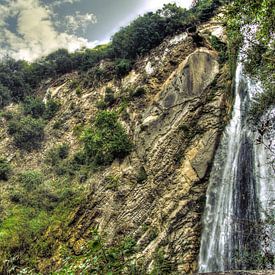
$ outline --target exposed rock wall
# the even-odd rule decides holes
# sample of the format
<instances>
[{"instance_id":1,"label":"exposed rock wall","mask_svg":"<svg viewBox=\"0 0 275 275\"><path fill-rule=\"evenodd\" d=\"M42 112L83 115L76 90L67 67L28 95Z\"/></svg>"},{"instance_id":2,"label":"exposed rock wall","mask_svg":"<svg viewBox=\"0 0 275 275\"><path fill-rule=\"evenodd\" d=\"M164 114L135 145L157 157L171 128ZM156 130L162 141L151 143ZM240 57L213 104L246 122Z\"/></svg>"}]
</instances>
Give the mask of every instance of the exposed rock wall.
<instances>
[{"instance_id":1,"label":"exposed rock wall","mask_svg":"<svg viewBox=\"0 0 275 275\"><path fill-rule=\"evenodd\" d=\"M165 257L176 271L182 274L191 273L197 271L197 259L200 245L201 221L209 172L217 144L228 116L230 91L231 82L227 65L218 63L218 53L205 41L204 47L197 47L190 36L184 33L165 41L147 57L139 60L132 72L121 81L114 80L108 81L82 91L80 96L70 88L70 80L77 77L72 74L41 90L48 97L58 98L62 103L62 109L59 113L59 118L64 120L66 128L58 134L53 135L51 130L55 120L48 125L46 131L46 139L41 150L30 155L13 154L19 170L22 165L33 167L39 166L45 152L52 144L67 141L73 150L77 150L79 145L77 139L73 134L75 126L89 121L96 113L96 103L103 94L106 86L110 86L116 91L117 95L128 88L143 86L147 93L131 101L127 107L127 119L120 119L134 141L134 152L122 162L114 162L112 166L96 173L86 183L90 191L87 197L69 218L69 230L63 232L59 229L49 228L44 237L48 242L52 242L53 255L40 259L39 269L45 274L60 265L62 243L68 245L76 255L81 254L82 247L90 235L91 229L98 227L100 233L104 234L110 243L131 234L137 241L139 250L135 257L139 258L149 271L154 264L154 256L161 249L164 253ZM109 187L106 177L111 175L119 178L119 184L114 188ZM8 147L13 150L7 138L0 144L2 152ZM203 26L204 38L209 29ZM211 25L212 33L217 29ZM0 133L6 137L5 130Z\"/></svg>"},{"instance_id":2,"label":"exposed rock wall","mask_svg":"<svg viewBox=\"0 0 275 275\"><path fill-rule=\"evenodd\" d=\"M62 239L69 243L75 254L81 254L81 247L89 235L92 228L98 227L100 232L106 235L110 243L127 235L132 235L138 241L139 251L137 255L149 269L153 266L154 254L162 248L166 257L175 269L181 273L191 273L196 271L201 229L201 217L203 209L209 171L219 138L226 120L228 109L227 101L230 84L227 67L218 63L218 53L210 49L204 48L196 48L191 40L186 34L163 43L147 60L141 60L135 72L131 73L121 84L125 86L138 83L147 84L146 88L150 90L145 99L134 101L128 109L130 120L124 123L134 139L135 151L121 163L116 162L108 169L92 178L91 192L87 199L72 216L69 227L69 232L63 235ZM41 260L41 270L47 270L47 266L53 265L55 260L58 267L58 248L61 240L56 240L56 258ZM109 175L116 175L120 180L120 184L114 189L110 189L105 179ZM147 175L141 182L139 178L141 172Z\"/></svg>"}]
</instances>

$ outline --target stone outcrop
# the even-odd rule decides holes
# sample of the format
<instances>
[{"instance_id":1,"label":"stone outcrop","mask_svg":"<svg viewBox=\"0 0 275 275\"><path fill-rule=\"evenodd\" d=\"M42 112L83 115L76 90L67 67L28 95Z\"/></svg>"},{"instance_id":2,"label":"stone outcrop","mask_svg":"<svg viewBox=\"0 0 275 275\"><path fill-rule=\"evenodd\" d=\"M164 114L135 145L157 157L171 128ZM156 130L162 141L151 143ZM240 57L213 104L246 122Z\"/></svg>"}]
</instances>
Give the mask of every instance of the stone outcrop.
<instances>
[{"instance_id":1,"label":"stone outcrop","mask_svg":"<svg viewBox=\"0 0 275 275\"><path fill-rule=\"evenodd\" d=\"M135 257L142 259L143 264L150 270L154 264L154 256L161 249L175 271L184 274L195 272L197 268L197 259L200 245L201 221L209 173L217 145L228 115L228 101L231 83L227 65L218 63L218 53L207 44L199 48L193 42L192 38L186 32L165 41L147 57L139 60L136 64L134 70L120 82L113 80L103 83L98 87L83 90L80 96L69 88L70 78L77 77L73 75L45 89L48 97L60 98L63 108L60 112L66 124L63 134L52 136L51 129L54 119L48 127L47 138L42 151L30 156L20 156L20 162L38 165L43 153L51 144L66 140L76 151L79 143L73 134L74 127L81 123L87 123L96 113L96 103L103 93L106 86L110 86L115 90L118 97L122 91L142 86L146 92L143 96L133 99L127 107L127 119L120 118L134 142L134 151L122 162L115 161L110 167L96 173L87 182L88 196L69 218L68 231L62 232L49 228L44 238L53 240L54 253L48 258L40 258L39 269L45 274L60 265L60 251L63 243L67 244L77 255L81 254L81 247L89 238L91 229L98 228L99 232L105 235L109 243L129 235L136 239L139 249ZM114 188L109 187L106 177L114 176L119 179L119 184Z\"/></svg>"}]
</instances>

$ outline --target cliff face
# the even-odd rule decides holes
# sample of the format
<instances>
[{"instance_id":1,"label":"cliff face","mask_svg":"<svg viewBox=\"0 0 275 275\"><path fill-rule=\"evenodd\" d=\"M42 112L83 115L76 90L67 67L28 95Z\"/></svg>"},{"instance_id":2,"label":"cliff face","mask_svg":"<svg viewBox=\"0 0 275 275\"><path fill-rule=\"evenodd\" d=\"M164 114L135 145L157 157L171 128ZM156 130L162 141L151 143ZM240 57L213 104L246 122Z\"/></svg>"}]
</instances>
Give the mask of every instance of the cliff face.
<instances>
[{"instance_id":1,"label":"cliff face","mask_svg":"<svg viewBox=\"0 0 275 275\"><path fill-rule=\"evenodd\" d=\"M28 167L40 167L44 152L53 144L67 141L74 151L78 148L78 140L73 134L76 125L87 123L97 113L96 103L102 96L107 85L116 91L117 103L121 99L126 90L133 90L133 96L120 119L134 142L134 151L122 161L116 161L109 167L97 172L83 184L87 194L79 206L68 218L68 226L65 231L49 227L43 238L51 243L52 253L39 259L39 270L45 273L62 266L62 246L67 245L75 255L80 255L94 228L98 228L98 232L105 237L107 243L112 244L129 235L136 240L138 248L132 257L139 259L148 271L153 268L156 255L161 250L166 260L172 265L172 269L181 273L196 272L201 230L201 218L203 210L208 177L217 144L228 116L231 81L227 65L218 62L219 53L214 50L208 41L210 32L220 38L221 27L216 23L201 26L202 43L198 46L192 37L187 32L165 41L147 57L138 61L130 74L120 81L115 80L103 81L81 91L80 95L70 87L71 80L79 78L72 74L41 89L40 93L50 97L59 99L62 103L62 109L53 121L47 127L46 138L42 150L29 154L20 155L17 151L12 151L13 161L18 170ZM53 135L52 125L61 119L65 126L57 134ZM7 154L7 150L14 150L7 139L2 138L0 149ZM116 179L116 184L110 185L110 178ZM112 108L119 109L118 103ZM100 67L109 65L103 62Z\"/></svg>"}]
</instances>

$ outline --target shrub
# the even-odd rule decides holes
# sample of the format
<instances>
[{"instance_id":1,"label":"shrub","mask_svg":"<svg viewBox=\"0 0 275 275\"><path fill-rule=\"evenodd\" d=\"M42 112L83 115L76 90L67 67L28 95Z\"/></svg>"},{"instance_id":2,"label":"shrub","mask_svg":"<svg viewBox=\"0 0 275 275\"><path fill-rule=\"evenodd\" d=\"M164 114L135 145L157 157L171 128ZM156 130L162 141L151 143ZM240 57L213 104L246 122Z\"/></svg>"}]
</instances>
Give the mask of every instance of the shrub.
<instances>
[{"instance_id":1,"label":"shrub","mask_svg":"<svg viewBox=\"0 0 275 275\"><path fill-rule=\"evenodd\" d=\"M259 93L254 99L249 111L249 118L250 116L251 121L258 122L259 122L262 116L270 107L275 105L275 91L274 89L272 90L268 90L262 93Z\"/></svg>"},{"instance_id":2,"label":"shrub","mask_svg":"<svg viewBox=\"0 0 275 275\"><path fill-rule=\"evenodd\" d=\"M34 118L38 118L43 116L45 112L46 108L45 104L41 99L33 97L27 96L29 97L26 97L23 103L23 113L26 115L30 115Z\"/></svg>"},{"instance_id":3,"label":"shrub","mask_svg":"<svg viewBox=\"0 0 275 275\"><path fill-rule=\"evenodd\" d=\"M138 183L142 183L147 180L148 176L144 167L142 166L141 166L138 173L137 177L137 181Z\"/></svg>"},{"instance_id":4,"label":"shrub","mask_svg":"<svg viewBox=\"0 0 275 275\"><path fill-rule=\"evenodd\" d=\"M67 144L62 144L60 145L59 145L50 149L46 154L45 162L53 166L55 165L62 160L66 159L68 157L69 151L69 145Z\"/></svg>"},{"instance_id":5,"label":"shrub","mask_svg":"<svg viewBox=\"0 0 275 275\"><path fill-rule=\"evenodd\" d=\"M136 262L132 260L132 255L137 252L138 248L136 241L133 237L129 235L122 239L115 241L112 245L108 245L107 241L104 237L100 235L96 229L93 229L89 237L89 240L86 244L82 249L81 253L78 257L74 257L69 249L62 249L62 255L63 261L62 268L56 271L58 275L59 274L77 274L79 270L85 270L85 273L92 274L99 270L101 274L146 274L142 269L142 271L137 267ZM69 261L65 259L72 259Z\"/></svg>"},{"instance_id":6,"label":"shrub","mask_svg":"<svg viewBox=\"0 0 275 275\"><path fill-rule=\"evenodd\" d=\"M56 130L60 130L64 125L64 121L60 119L55 122L54 123L52 127L52 128Z\"/></svg>"},{"instance_id":7,"label":"shrub","mask_svg":"<svg viewBox=\"0 0 275 275\"><path fill-rule=\"evenodd\" d=\"M0 82L0 108L4 107L6 105L10 102L11 98L11 94L10 90L7 87L3 86Z\"/></svg>"},{"instance_id":8,"label":"shrub","mask_svg":"<svg viewBox=\"0 0 275 275\"><path fill-rule=\"evenodd\" d=\"M79 87L77 87L76 90L76 94L79 98L81 96L82 92L81 88Z\"/></svg>"},{"instance_id":9,"label":"shrub","mask_svg":"<svg viewBox=\"0 0 275 275\"><path fill-rule=\"evenodd\" d=\"M72 89L77 89L79 85L79 81L75 79L71 80L71 82L69 84L69 88Z\"/></svg>"},{"instance_id":10,"label":"shrub","mask_svg":"<svg viewBox=\"0 0 275 275\"><path fill-rule=\"evenodd\" d=\"M227 45L221 41L215 36L211 35L210 40L212 46L215 50L219 52L219 61L220 63L224 63L228 58L227 49Z\"/></svg>"},{"instance_id":11,"label":"shrub","mask_svg":"<svg viewBox=\"0 0 275 275\"><path fill-rule=\"evenodd\" d=\"M20 148L23 149L27 150L31 150L39 147L44 137L44 124L43 120L39 119L35 119L29 116L18 119L20 120L12 119L8 124L8 133L13 136L13 140L15 145Z\"/></svg>"},{"instance_id":12,"label":"shrub","mask_svg":"<svg viewBox=\"0 0 275 275\"><path fill-rule=\"evenodd\" d=\"M66 159L68 157L69 149L69 145L67 144L63 144L59 146L58 147L57 149L58 155L60 158L61 159Z\"/></svg>"},{"instance_id":13,"label":"shrub","mask_svg":"<svg viewBox=\"0 0 275 275\"><path fill-rule=\"evenodd\" d=\"M139 87L138 87L134 90L131 92L130 97L141 97L146 94L146 88L142 86L141 86Z\"/></svg>"},{"instance_id":14,"label":"shrub","mask_svg":"<svg viewBox=\"0 0 275 275\"><path fill-rule=\"evenodd\" d=\"M84 131L80 139L84 142L84 151L88 159L93 162L97 165L105 165L109 164L116 158L122 158L129 154L132 148L132 144L129 139L125 131L121 125L117 120L117 116L114 112L106 111L101 111L97 116L94 123L93 127L85 130Z\"/></svg>"},{"instance_id":15,"label":"shrub","mask_svg":"<svg viewBox=\"0 0 275 275\"><path fill-rule=\"evenodd\" d=\"M61 106L60 102L57 101L53 99L51 99L47 101L46 106L44 117L44 118L49 120L53 118L54 116L59 110Z\"/></svg>"},{"instance_id":16,"label":"shrub","mask_svg":"<svg viewBox=\"0 0 275 275\"><path fill-rule=\"evenodd\" d=\"M23 104L23 113L26 115L30 115L34 118L37 118L42 117L48 120L50 120L57 113L60 108L60 103L57 101L53 99L49 99L46 104L40 99L39 98L31 97L26 97Z\"/></svg>"},{"instance_id":17,"label":"shrub","mask_svg":"<svg viewBox=\"0 0 275 275\"><path fill-rule=\"evenodd\" d=\"M110 106L115 102L114 91L109 87L107 87L105 91L105 95L104 100L107 105Z\"/></svg>"},{"instance_id":18,"label":"shrub","mask_svg":"<svg viewBox=\"0 0 275 275\"><path fill-rule=\"evenodd\" d=\"M43 183L44 177L42 173L38 171L32 170L27 170L29 171L25 171L19 174L18 179L19 181L23 186L25 188L29 191L31 191L35 189L40 185Z\"/></svg>"},{"instance_id":19,"label":"shrub","mask_svg":"<svg viewBox=\"0 0 275 275\"><path fill-rule=\"evenodd\" d=\"M133 62L131 60L127 59L118 59L116 62L115 67L116 73L118 77L122 77L126 75L127 73L131 71L133 66Z\"/></svg>"},{"instance_id":20,"label":"shrub","mask_svg":"<svg viewBox=\"0 0 275 275\"><path fill-rule=\"evenodd\" d=\"M100 100L96 103L96 107L101 110L107 109L108 107L108 106L104 100Z\"/></svg>"},{"instance_id":21,"label":"shrub","mask_svg":"<svg viewBox=\"0 0 275 275\"><path fill-rule=\"evenodd\" d=\"M105 94L104 99L97 102L96 107L101 110L103 110L109 107L113 104L114 104L115 101L114 92L110 87L107 87L105 90Z\"/></svg>"},{"instance_id":22,"label":"shrub","mask_svg":"<svg viewBox=\"0 0 275 275\"><path fill-rule=\"evenodd\" d=\"M29 207L15 207L11 208L5 220L1 223L0 228L0 247L1 253L9 250L11 251L15 251L18 249L22 249L32 242L34 234L40 233L42 229L45 228L49 220L47 215L45 212L41 212L37 215L35 212L35 210Z\"/></svg>"},{"instance_id":23,"label":"shrub","mask_svg":"<svg viewBox=\"0 0 275 275\"><path fill-rule=\"evenodd\" d=\"M105 180L104 180L107 185L107 189L112 190L117 190L120 183L120 179L119 176L115 175L110 175L106 177Z\"/></svg>"},{"instance_id":24,"label":"shrub","mask_svg":"<svg viewBox=\"0 0 275 275\"><path fill-rule=\"evenodd\" d=\"M10 111L5 111L0 113L0 117L2 117L6 119L6 120L10 120L14 118L14 113Z\"/></svg>"},{"instance_id":25,"label":"shrub","mask_svg":"<svg viewBox=\"0 0 275 275\"><path fill-rule=\"evenodd\" d=\"M8 180L9 176L11 172L11 167L9 163L6 159L1 157L0 160L0 180L6 180L4 181Z\"/></svg>"}]
</instances>

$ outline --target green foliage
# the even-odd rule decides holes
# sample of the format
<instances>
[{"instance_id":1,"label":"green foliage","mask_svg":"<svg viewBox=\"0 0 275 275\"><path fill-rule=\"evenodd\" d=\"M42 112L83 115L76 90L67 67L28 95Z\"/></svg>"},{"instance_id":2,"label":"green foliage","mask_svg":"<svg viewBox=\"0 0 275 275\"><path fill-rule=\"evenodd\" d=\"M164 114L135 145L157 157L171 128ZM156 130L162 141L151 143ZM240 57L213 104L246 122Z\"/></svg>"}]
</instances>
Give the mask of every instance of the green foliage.
<instances>
[{"instance_id":1,"label":"green foliage","mask_svg":"<svg viewBox=\"0 0 275 275\"><path fill-rule=\"evenodd\" d=\"M275 30L275 10L273 1L265 0L248 1L242 0L237 0L228 5L226 18L227 30L231 48L235 49L237 44L239 48L243 39L242 34L243 27L250 37L251 42L249 47L246 51L245 68L247 73L261 81L267 94L266 98L270 96L272 93L275 74L274 73L275 68L274 55L274 39L273 35ZM263 104L263 101L273 104L272 101L264 99L265 96L261 96L262 99L255 100ZM257 102L252 109L251 113L255 113L255 115L259 115L259 113L255 111L256 105L260 106ZM256 34L252 26L257 26ZM264 109L268 108L268 106L264 104Z\"/></svg>"},{"instance_id":2,"label":"green foliage","mask_svg":"<svg viewBox=\"0 0 275 275\"><path fill-rule=\"evenodd\" d=\"M5 98L10 97L12 100L17 101L22 100L25 96L29 94L31 89L29 84L27 80L29 72L29 66L27 62L22 60L16 61L10 58L2 59L0 63L0 84L9 90L6 90L2 93L5 93ZM7 101L5 102L1 101L4 103L8 103Z\"/></svg>"},{"instance_id":3,"label":"green foliage","mask_svg":"<svg viewBox=\"0 0 275 275\"><path fill-rule=\"evenodd\" d=\"M77 89L79 86L79 81L75 79L71 80L71 81L69 85L70 89Z\"/></svg>"},{"instance_id":4,"label":"green foliage","mask_svg":"<svg viewBox=\"0 0 275 275\"><path fill-rule=\"evenodd\" d=\"M210 40L212 47L219 52L219 62L222 63L226 62L228 58L227 53L227 45L221 41L215 36L211 35Z\"/></svg>"},{"instance_id":5,"label":"green foliage","mask_svg":"<svg viewBox=\"0 0 275 275\"><path fill-rule=\"evenodd\" d=\"M111 106L115 101L114 92L110 87L108 87L105 89L105 93L104 102L105 102L107 106Z\"/></svg>"},{"instance_id":6,"label":"green foliage","mask_svg":"<svg viewBox=\"0 0 275 275\"><path fill-rule=\"evenodd\" d=\"M23 111L24 115L31 115L33 118L37 118L42 117L49 120L56 114L60 108L60 103L57 101L53 99L49 99L46 104L40 99L35 97L31 97L29 96L24 99L23 106Z\"/></svg>"},{"instance_id":7,"label":"green foliage","mask_svg":"<svg viewBox=\"0 0 275 275\"><path fill-rule=\"evenodd\" d=\"M113 36L112 41L112 45L115 56L119 58L134 59L139 55L144 54L148 52L153 48L160 44L160 43L164 38L167 34L165 31L166 19L159 14L151 12L139 17L135 20L128 26L123 28Z\"/></svg>"},{"instance_id":8,"label":"green foliage","mask_svg":"<svg viewBox=\"0 0 275 275\"><path fill-rule=\"evenodd\" d=\"M119 176L110 175L105 178L105 182L107 185L107 189L113 190L117 190L118 187L120 183L120 179Z\"/></svg>"},{"instance_id":9,"label":"green foliage","mask_svg":"<svg viewBox=\"0 0 275 275\"><path fill-rule=\"evenodd\" d=\"M252 25L253 24L258 25L256 36L257 40L263 45L268 46L273 39L272 35L275 29L275 20L274 2L267 0L256 0L252 2L247 1L243 0L234 0L229 7L229 15L232 15L232 19L236 19L235 20L240 27L245 26L248 24Z\"/></svg>"},{"instance_id":10,"label":"green foliage","mask_svg":"<svg viewBox=\"0 0 275 275\"><path fill-rule=\"evenodd\" d=\"M96 103L96 107L101 110L104 110L108 108L108 106L104 100L100 100Z\"/></svg>"},{"instance_id":11,"label":"green foliage","mask_svg":"<svg viewBox=\"0 0 275 275\"><path fill-rule=\"evenodd\" d=\"M48 217L45 212L41 212L37 214L33 208L15 206L9 210L9 213L0 226L0 251L15 251L20 249L24 250L24 246L31 243L35 235L40 232L44 229L48 222Z\"/></svg>"},{"instance_id":12,"label":"green foliage","mask_svg":"<svg viewBox=\"0 0 275 275\"><path fill-rule=\"evenodd\" d=\"M34 118L38 118L43 116L45 112L46 108L45 104L41 99L29 96L25 98L23 104L23 111L24 115L30 115Z\"/></svg>"},{"instance_id":13,"label":"green foliage","mask_svg":"<svg viewBox=\"0 0 275 275\"><path fill-rule=\"evenodd\" d=\"M147 180L148 176L144 167L142 166L141 166L138 173L137 177L137 181L138 183L142 183Z\"/></svg>"},{"instance_id":14,"label":"green foliage","mask_svg":"<svg viewBox=\"0 0 275 275\"><path fill-rule=\"evenodd\" d=\"M11 167L9 163L5 158L1 157L0 158L0 180L4 180L4 181L8 180L9 177L11 173Z\"/></svg>"},{"instance_id":15,"label":"green foliage","mask_svg":"<svg viewBox=\"0 0 275 275\"><path fill-rule=\"evenodd\" d=\"M55 165L62 160L66 159L68 157L69 151L69 145L67 144L62 144L57 146L56 146L52 148L46 153L45 162L53 166Z\"/></svg>"},{"instance_id":16,"label":"green foliage","mask_svg":"<svg viewBox=\"0 0 275 275\"><path fill-rule=\"evenodd\" d=\"M69 151L69 145L67 144L63 144L57 147L58 158L59 157L61 159L66 159L68 157Z\"/></svg>"},{"instance_id":17,"label":"green foliage","mask_svg":"<svg viewBox=\"0 0 275 275\"><path fill-rule=\"evenodd\" d=\"M117 77L122 77L126 75L129 71L130 72L133 66L132 61L128 59L120 59L116 60L115 68L116 72L116 74L119 76Z\"/></svg>"},{"instance_id":18,"label":"green foliage","mask_svg":"<svg viewBox=\"0 0 275 275\"><path fill-rule=\"evenodd\" d=\"M78 201L77 194L73 188L71 182L57 181L44 181L35 187L37 188L27 189L24 185L20 183L20 188L15 190L11 195L12 203L2 219L0 225L0 269L4 261L11 263L11 268L25 266L34 267L37 263L38 255L43 257L51 255L52 244L50 239L44 240L42 234L49 225L65 224L69 213ZM36 177L30 177L29 174L27 182L37 183Z\"/></svg>"},{"instance_id":19,"label":"green foliage","mask_svg":"<svg viewBox=\"0 0 275 275\"><path fill-rule=\"evenodd\" d=\"M275 106L275 91L274 89L272 90L267 90L267 91L263 93L259 93L254 99L252 103L251 107L249 111L249 115L251 120L255 122L253 123L260 121L260 120L262 116L271 106Z\"/></svg>"},{"instance_id":20,"label":"green foliage","mask_svg":"<svg viewBox=\"0 0 275 275\"><path fill-rule=\"evenodd\" d=\"M79 198L80 190L76 190L72 182L68 180L46 180L46 177L38 171L29 170L24 172L19 175L11 190L10 197L11 202L3 215L1 215L0 232L0 270L4 261L9 262L11 268L24 266L33 267L37 264L38 255L43 257L51 255L51 239L44 240L42 233L49 225L65 225L70 211L80 203Z\"/></svg>"},{"instance_id":21,"label":"green foliage","mask_svg":"<svg viewBox=\"0 0 275 275\"><path fill-rule=\"evenodd\" d=\"M64 125L64 121L61 119L57 119L59 120L55 121L52 127L54 130L58 130L62 129L62 128Z\"/></svg>"},{"instance_id":22,"label":"green foliage","mask_svg":"<svg viewBox=\"0 0 275 275\"><path fill-rule=\"evenodd\" d=\"M117 116L114 112L106 111L100 111L96 117L93 127L85 130L82 135L81 138L84 144L84 151L89 161L94 163L97 165L107 165L111 163L115 158L122 158L129 154L132 148L132 145L125 131L121 125L117 120Z\"/></svg>"},{"instance_id":23,"label":"green foliage","mask_svg":"<svg viewBox=\"0 0 275 275\"><path fill-rule=\"evenodd\" d=\"M196 2L198 3L188 11L180 7L177 7L176 4L167 4L161 9L154 13L150 12L144 15L139 17L128 26L123 28L112 37L112 47L115 57L120 58L134 59L138 56L146 54L152 49L160 44L163 39L169 35L172 35L178 31L184 31L189 27L205 21L212 17L215 11L224 1L212 0L204 0Z\"/></svg>"},{"instance_id":24,"label":"green foliage","mask_svg":"<svg viewBox=\"0 0 275 275\"><path fill-rule=\"evenodd\" d=\"M13 112L9 111L2 111L4 112L0 112L0 117L2 117L6 119L7 121L13 119L15 115Z\"/></svg>"},{"instance_id":25,"label":"green foliage","mask_svg":"<svg viewBox=\"0 0 275 275\"><path fill-rule=\"evenodd\" d=\"M165 255L163 251L162 250L158 250L155 254L154 259L154 267L150 275L171 274L175 271L175 267L171 261L165 257Z\"/></svg>"},{"instance_id":26,"label":"green foliage","mask_svg":"<svg viewBox=\"0 0 275 275\"><path fill-rule=\"evenodd\" d=\"M96 47L92 49L84 49L71 54L71 56L73 63L73 67L76 68L81 71L87 71L93 67L97 64L103 59L109 57L110 57L110 44L107 44L103 45L99 45Z\"/></svg>"},{"instance_id":27,"label":"green foliage","mask_svg":"<svg viewBox=\"0 0 275 275\"><path fill-rule=\"evenodd\" d=\"M82 91L79 86L78 88L77 86L76 90L76 94L79 98L81 95Z\"/></svg>"},{"instance_id":28,"label":"green foliage","mask_svg":"<svg viewBox=\"0 0 275 275\"><path fill-rule=\"evenodd\" d=\"M196 0L193 2L195 2L190 10L191 15L194 17L195 22L204 22L210 19L213 15L217 8L225 3L229 2L230 0L229 1L225 0Z\"/></svg>"},{"instance_id":29,"label":"green foliage","mask_svg":"<svg viewBox=\"0 0 275 275\"><path fill-rule=\"evenodd\" d=\"M46 104L46 110L45 108L44 118L49 120L52 119L59 110L61 106L60 102L57 101L53 99L49 99Z\"/></svg>"},{"instance_id":30,"label":"green foliage","mask_svg":"<svg viewBox=\"0 0 275 275\"><path fill-rule=\"evenodd\" d=\"M26 171L19 174L18 179L18 180L26 190L30 191L36 189L37 187L38 186L43 183L44 177L42 173L38 171L32 170L28 170L30 171Z\"/></svg>"},{"instance_id":31,"label":"green foliage","mask_svg":"<svg viewBox=\"0 0 275 275\"><path fill-rule=\"evenodd\" d=\"M12 101L18 102L23 100L26 96L31 95L41 82L50 78L55 78L75 70L83 72L87 72L91 71L94 79L98 81L104 79L109 79L115 72L119 78L130 72L133 62L138 56L146 54L152 49L157 46L168 36L184 30L210 18L216 10L224 1L214 0L201 0L188 11L173 4L168 4L154 13L150 12L144 15L139 17L128 26L123 28L113 36L111 43L104 45L100 45L92 49L82 49L70 54L66 49L60 49L32 63L28 63L21 60L17 61L10 58L5 58L0 61L0 107L5 105ZM99 69L98 64L105 59L111 60L115 64L113 70L103 70ZM91 80L88 74L87 79L83 83L84 86L89 87ZM265 25L264 31L269 27ZM77 84L72 82L72 87ZM49 118L53 117L50 114Z\"/></svg>"},{"instance_id":32,"label":"green foliage","mask_svg":"<svg viewBox=\"0 0 275 275\"><path fill-rule=\"evenodd\" d=\"M80 256L74 256L68 250L64 250L64 255L63 268L56 271L52 274L75 274L79 273L84 274L142 274L140 273L132 273L133 269L135 269L135 264L129 258L137 249L136 245L136 241L130 237L126 237L125 239L115 243L111 246L106 244L106 242L102 236L100 236L97 230L93 230L91 234L91 238L82 252Z\"/></svg>"},{"instance_id":33,"label":"green foliage","mask_svg":"<svg viewBox=\"0 0 275 275\"><path fill-rule=\"evenodd\" d=\"M47 62L51 64L52 66L52 68L56 74L64 74L72 71L73 67L73 62L70 55L66 49L58 49L58 50L52 53L45 58L45 62Z\"/></svg>"},{"instance_id":34,"label":"green foliage","mask_svg":"<svg viewBox=\"0 0 275 275\"><path fill-rule=\"evenodd\" d=\"M43 120L39 119L35 119L29 116L18 119L13 119L9 121L8 126L8 132L13 138L14 144L19 148L27 150L31 150L39 147L44 137L44 124Z\"/></svg>"},{"instance_id":35,"label":"green foliage","mask_svg":"<svg viewBox=\"0 0 275 275\"><path fill-rule=\"evenodd\" d=\"M9 89L0 83L0 108L1 108L8 104L11 100L11 93Z\"/></svg>"},{"instance_id":36,"label":"green foliage","mask_svg":"<svg viewBox=\"0 0 275 275\"><path fill-rule=\"evenodd\" d=\"M130 97L134 97L133 98L137 97L141 97L146 94L146 88L142 86L141 86L139 87L138 87L130 93Z\"/></svg>"},{"instance_id":37,"label":"green foliage","mask_svg":"<svg viewBox=\"0 0 275 275\"><path fill-rule=\"evenodd\" d=\"M86 165L86 156L83 151L78 152L74 154L70 159L69 156L69 144L62 144L54 147L50 149L46 152L44 161L49 167L49 171L54 172L58 176L66 176L73 177L80 182L84 182L87 178L90 170L91 170L91 165L89 166Z\"/></svg>"}]
</instances>

